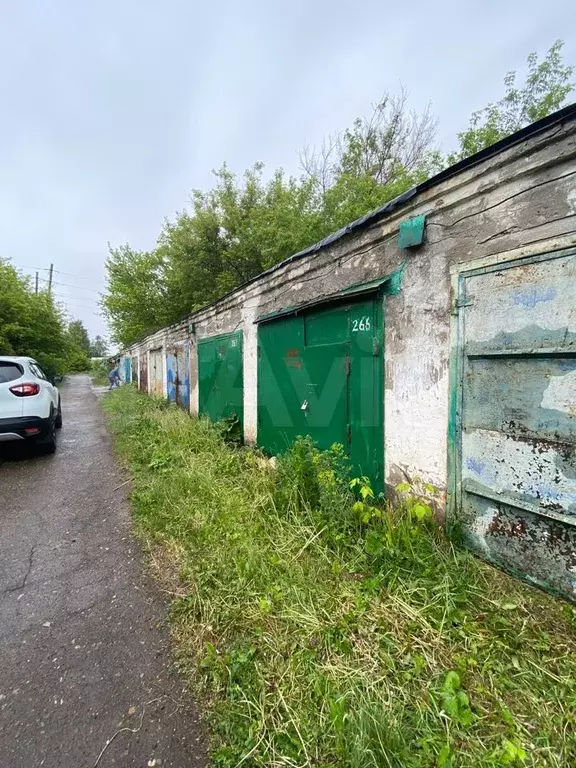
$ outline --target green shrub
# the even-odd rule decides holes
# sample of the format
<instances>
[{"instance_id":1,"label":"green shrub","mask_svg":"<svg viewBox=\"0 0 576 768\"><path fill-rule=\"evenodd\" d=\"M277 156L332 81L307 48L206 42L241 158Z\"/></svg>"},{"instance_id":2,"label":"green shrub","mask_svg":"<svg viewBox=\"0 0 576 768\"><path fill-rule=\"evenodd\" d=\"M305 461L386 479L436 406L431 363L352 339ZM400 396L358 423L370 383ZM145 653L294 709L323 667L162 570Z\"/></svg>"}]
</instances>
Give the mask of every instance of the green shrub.
<instances>
[{"instance_id":1,"label":"green shrub","mask_svg":"<svg viewBox=\"0 0 576 768\"><path fill-rule=\"evenodd\" d=\"M97 385L104 385L108 384L108 373L111 367L107 360L91 360L90 370L93 383Z\"/></svg>"}]
</instances>

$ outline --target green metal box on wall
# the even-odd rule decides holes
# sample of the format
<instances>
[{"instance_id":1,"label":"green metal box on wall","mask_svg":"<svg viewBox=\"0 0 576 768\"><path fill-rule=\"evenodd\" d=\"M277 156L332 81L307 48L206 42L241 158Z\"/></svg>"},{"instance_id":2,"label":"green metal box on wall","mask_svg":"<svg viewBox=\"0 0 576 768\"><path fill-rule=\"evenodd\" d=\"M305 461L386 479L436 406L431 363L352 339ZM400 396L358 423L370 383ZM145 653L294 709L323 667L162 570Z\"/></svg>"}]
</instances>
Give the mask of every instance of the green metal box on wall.
<instances>
[{"instance_id":1,"label":"green metal box on wall","mask_svg":"<svg viewBox=\"0 0 576 768\"><path fill-rule=\"evenodd\" d=\"M207 416L213 421L230 420L232 426L242 437L243 431L243 361L242 332L236 332L200 340L197 345L199 389L199 413Z\"/></svg>"},{"instance_id":2,"label":"green metal box on wall","mask_svg":"<svg viewBox=\"0 0 576 768\"><path fill-rule=\"evenodd\" d=\"M368 298L360 289L355 297L344 292L329 303L271 317L260 318L259 332L258 387L258 444L270 454L282 453L299 435L309 435L321 449L328 449L335 443L343 445L352 465L352 473L368 475L376 492L383 490L383 305L378 291ZM377 289L383 281L379 282L371 288Z\"/></svg>"},{"instance_id":3,"label":"green metal box on wall","mask_svg":"<svg viewBox=\"0 0 576 768\"><path fill-rule=\"evenodd\" d=\"M426 220L424 215L420 215L403 221L400 224L399 230L398 247L402 249L412 248L423 244L425 225Z\"/></svg>"}]
</instances>

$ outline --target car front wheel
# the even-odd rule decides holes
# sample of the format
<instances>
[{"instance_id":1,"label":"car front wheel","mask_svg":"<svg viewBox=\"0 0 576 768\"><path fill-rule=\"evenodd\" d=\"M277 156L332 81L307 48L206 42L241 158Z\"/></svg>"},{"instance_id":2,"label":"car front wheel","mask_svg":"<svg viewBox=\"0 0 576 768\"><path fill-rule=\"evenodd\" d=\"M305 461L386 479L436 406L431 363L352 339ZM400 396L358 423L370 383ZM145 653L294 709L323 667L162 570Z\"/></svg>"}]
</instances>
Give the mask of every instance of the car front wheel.
<instances>
[{"instance_id":1,"label":"car front wheel","mask_svg":"<svg viewBox=\"0 0 576 768\"><path fill-rule=\"evenodd\" d=\"M58 410L56 415L55 424L55 428L57 429L61 429L63 421L61 400L59 398L58 405Z\"/></svg>"}]
</instances>

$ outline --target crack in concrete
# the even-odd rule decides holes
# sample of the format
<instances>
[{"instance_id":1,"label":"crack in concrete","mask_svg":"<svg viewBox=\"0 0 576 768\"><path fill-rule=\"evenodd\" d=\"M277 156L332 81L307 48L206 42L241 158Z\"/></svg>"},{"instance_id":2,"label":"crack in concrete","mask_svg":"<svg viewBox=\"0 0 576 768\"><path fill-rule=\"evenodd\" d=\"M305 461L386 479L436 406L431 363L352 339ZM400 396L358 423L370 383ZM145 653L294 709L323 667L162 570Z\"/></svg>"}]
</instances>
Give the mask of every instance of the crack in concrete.
<instances>
[{"instance_id":1,"label":"crack in concrete","mask_svg":"<svg viewBox=\"0 0 576 768\"><path fill-rule=\"evenodd\" d=\"M447 229L455 226L465 220L483 214L512 200L522 195L533 192L533 190L555 182L560 181L576 174L576 171L570 171L556 177L537 183L510 195L504 199L482 209L466 214L455 220L449 223L435 222L429 222L428 226L435 226Z\"/></svg>"},{"instance_id":2,"label":"crack in concrete","mask_svg":"<svg viewBox=\"0 0 576 768\"><path fill-rule=\"evenodd\" d=\"M36 545L33 545L30 550L28 558L28 566L25 575L20 583L12 587L3 590L6 594L25 589L30 574L32 569L33 563L34 554L36 549Z\"/></svg>"}]
</instances>

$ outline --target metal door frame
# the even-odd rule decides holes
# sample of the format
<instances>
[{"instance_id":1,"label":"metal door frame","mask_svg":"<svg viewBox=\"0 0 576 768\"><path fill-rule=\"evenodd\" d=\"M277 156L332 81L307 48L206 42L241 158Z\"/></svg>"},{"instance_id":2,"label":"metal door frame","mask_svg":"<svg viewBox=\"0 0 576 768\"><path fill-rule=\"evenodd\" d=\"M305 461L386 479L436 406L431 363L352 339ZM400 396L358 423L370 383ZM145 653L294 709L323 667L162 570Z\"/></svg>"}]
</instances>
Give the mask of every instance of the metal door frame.
<instances>
[{"instance_id":1,"label":"metal door frame","mask_svg":"<svg viewBox=\"0 0 576 768\"><path fill-rule=\"evenodd\" d=\"M576 254L576 237L567 237L537 244L497 254L470 262L456 265L452 268L451 283L450 360L449 393L447 476L447 492L446 523L449 528L458 524L462 500L461 466L462 454L463 373L464 369L464 314L458 310L466 306L465 283L467 278L528 264L543 262Z\"/></svg>"}]
</instances>

